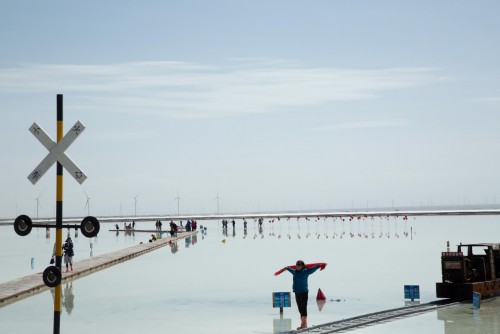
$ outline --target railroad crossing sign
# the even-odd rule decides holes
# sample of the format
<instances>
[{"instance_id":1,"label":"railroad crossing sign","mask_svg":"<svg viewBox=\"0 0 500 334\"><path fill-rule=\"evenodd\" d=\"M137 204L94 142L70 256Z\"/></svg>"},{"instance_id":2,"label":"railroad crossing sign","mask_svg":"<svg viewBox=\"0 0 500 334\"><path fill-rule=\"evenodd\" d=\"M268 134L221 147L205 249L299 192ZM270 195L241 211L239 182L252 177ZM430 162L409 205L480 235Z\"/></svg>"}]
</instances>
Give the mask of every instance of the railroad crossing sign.
<instances>
[{"instance_id":1,"label":"railroad crossing sign","mask_svg":"<svg viewBox=\"0 0 500 334\"><path fill-rule=\"evenodd\" d=\"M53 164L57 161L81 184L88 178L73 162L64 152L84 130L85 126L81 123L78 120L68 133L58 143L54 142L36 122L29 128L29 130L49 152L48 154L33 171L29 174L28 178L33 185L38 181Z\"/></svg>"},{"instance_id":2,"label":"railroad crossing sign","mask_svg":"<svg viewBox=\"0 0 500 334\"><path fill-rule=\"evenodd\" d=\"M62 275L61 271L62 265L62 228L73 228L77 229L79 225L63 224L63 167L81 184L85 181L87 177L73 162L64 152L86 128L78 121L64 137L63 135L63 94L57 94L57 142L53 141L41 128L37 123L33 123L29 130L49 152L46 156L27 178L34 184L43 176L52 165L57 161L56 182L56 225L33 223L29 216L21 215L16 218L14 222L14 229L16 233L21 236L25 236L29 234L33 227L44 228L48 229L51 228L56 228L56 242L54 246L55 256L55 265L48 266L44 271L42 277L46 286L55 288L54 299L54 334L60 334L61 296L62 296L61 285ZM89 238L97 236L100 228L99 221L94 217L88 216L84 218L79 226L83 235Z\"/></svg>"}]
</instances>

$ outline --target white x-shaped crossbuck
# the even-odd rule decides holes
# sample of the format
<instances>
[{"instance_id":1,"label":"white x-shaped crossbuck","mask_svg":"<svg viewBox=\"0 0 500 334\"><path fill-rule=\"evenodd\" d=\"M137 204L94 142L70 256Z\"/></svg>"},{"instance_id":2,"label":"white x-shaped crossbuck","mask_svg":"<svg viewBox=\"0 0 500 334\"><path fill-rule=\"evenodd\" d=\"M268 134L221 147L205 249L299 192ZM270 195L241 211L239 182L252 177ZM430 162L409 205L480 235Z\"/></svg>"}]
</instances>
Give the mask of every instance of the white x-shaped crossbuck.
<instances>
[{"instance_id":1,"label":"white x-shaped crossbuck","mask_svg":"<svg viewBox=\"0 0 500 334\"><path fill-rule=\"evenodd\" d=\"M85 128L78 120L68 133L57 143L50 138L43 129L41 129L35 121L29 130L49 152L48 154L33 171L28 177L32 184L35 184L56 161L62 164L65 169L81 184L88 178L73 162L64 152L73 142Z\"/></svg>"}]
</instances>

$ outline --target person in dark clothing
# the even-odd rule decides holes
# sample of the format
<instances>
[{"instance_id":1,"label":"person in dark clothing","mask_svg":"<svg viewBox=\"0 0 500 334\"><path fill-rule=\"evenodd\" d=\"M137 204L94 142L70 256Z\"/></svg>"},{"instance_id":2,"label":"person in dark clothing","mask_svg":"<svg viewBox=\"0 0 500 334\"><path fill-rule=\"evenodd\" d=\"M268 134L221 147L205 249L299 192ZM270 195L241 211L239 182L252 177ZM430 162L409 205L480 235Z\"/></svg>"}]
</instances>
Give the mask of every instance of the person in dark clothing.
<instances>
[{"instance_id":1,"label":"person in dark clothing","mask_svg":"<svg viewBox=\"0 0 500 334\"><path fill-rule=\"evenodd\" d=\"M68 237L64 245L63 246L64 256L64 260L66 267L66 272L68 272L68 267L69 265L72 272L73 270L73 258L74 254L73 245L71 238Z\"/></svg>"},{"instance_id":2,"label":"person in dark clothing","mask_svg":"<svg viewBox=\"0 0 500 334\"><path fill-rule=\"evenodd\" d=\"M178 227L177 224L175 224L172 220L170 223L170 233L171 237L177 236Z\"/></svg>"},{"instance_id":3,"label":"person in dark clothing","mask_svg":"<svg viewBox=\"0 0 500 334\"><path fill-rule=\"evenodd\" d=\"M308 292L309 292L308 285L308 277L320 268L320 265L315 266L310 268L307 268L302 260L298 260L296 263L296 270L290 267L286 267L286 270L290 272L293 276L293 292L295 293L295 297L297 305L301 318L301 325L297 329L307 328L307 314Z\"/></svg>"}]
</instances>

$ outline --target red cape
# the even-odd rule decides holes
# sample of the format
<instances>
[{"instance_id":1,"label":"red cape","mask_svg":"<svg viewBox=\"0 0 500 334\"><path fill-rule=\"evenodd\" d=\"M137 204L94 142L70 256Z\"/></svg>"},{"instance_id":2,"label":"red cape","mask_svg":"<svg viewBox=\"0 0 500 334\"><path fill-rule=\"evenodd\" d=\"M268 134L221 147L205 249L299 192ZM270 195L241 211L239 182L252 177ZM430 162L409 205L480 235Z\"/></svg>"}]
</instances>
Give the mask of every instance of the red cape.
<instances>
[{"instance_id":1,"label":"red cape","mask_svg":"<svg viewBox=\"0 0 500 334\"><path fill-rule=\"evenodd\" d=\"M326 267L327 263L321 262L320 263L316 263L306 264L305 265L306 268L310 268L314 267L318 265L320 266L320 270L322 270ZM280 274L286 270L286 266L285 268L283 268L274 273L275 277L276 276ZM292 266L287 266L293 269L296 269L296 265L290 265Z\"/></svg>"}]
</instances>

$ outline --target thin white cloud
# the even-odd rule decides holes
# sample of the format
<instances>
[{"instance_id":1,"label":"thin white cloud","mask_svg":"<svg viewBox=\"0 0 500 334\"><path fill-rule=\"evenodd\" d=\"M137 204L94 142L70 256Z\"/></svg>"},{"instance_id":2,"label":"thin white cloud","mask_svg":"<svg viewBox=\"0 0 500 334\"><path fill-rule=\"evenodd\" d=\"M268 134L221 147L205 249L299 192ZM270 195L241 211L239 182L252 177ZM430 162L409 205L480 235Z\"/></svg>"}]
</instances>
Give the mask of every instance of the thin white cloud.
<instances>
[{"instance_id":1,"label":"thin white cloud","mask_svg":"<svg viewBox=\"0 0 500 334\"><path fill-rule=\"evenodd\" d=\"M78 99L76 106L97 112L127 112L179 118L206 118L221 117L242 113L271 112L285 108L316 106L336 101L362 100L381 96L383 92L428 85L443 79L434 69L426 68L350 69L308 67L284 60L254 59L250 58L230 61L226 66L218 66L184 62L165 61L125 63L97 65L24 64L9 68L0 68L0 93L49 93L57 92L70 93Z\"/></svg>"},{"instance_id":2,"label":"thin white cloud","mask_svg":"<svg viewBox=\"0 0 500 334\"><path fill-rule=\"evenodd\" d=\"M322 131L336 130L371 129L383 128L406 127L411 125L407 120L399 119L387 119L385 120L359 121L355 122L348 122L335 124L325 125L320 126L313 128L313 130Z\"/></svg>"},{"instance_id":3,"label":"thin white cloud","mask_svg":"<svg viewBox=\"0 0 500 334\"><path fill-rule=\"evenodd\" d=\"M486 98L481 98L473 99L473 101L476 101L483 102L496 105L500 104L500 97L484 97Z\"/></svg>"}]
</instances>

